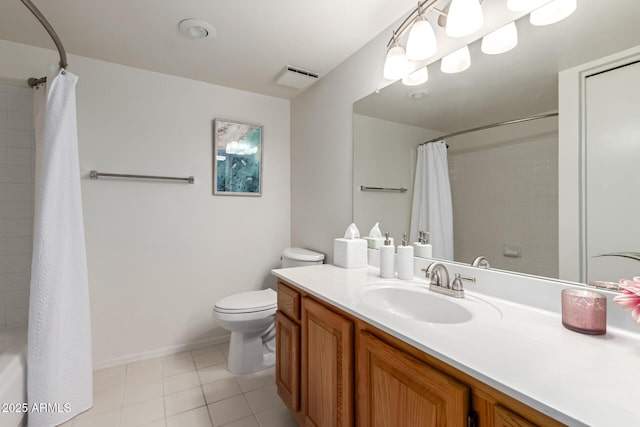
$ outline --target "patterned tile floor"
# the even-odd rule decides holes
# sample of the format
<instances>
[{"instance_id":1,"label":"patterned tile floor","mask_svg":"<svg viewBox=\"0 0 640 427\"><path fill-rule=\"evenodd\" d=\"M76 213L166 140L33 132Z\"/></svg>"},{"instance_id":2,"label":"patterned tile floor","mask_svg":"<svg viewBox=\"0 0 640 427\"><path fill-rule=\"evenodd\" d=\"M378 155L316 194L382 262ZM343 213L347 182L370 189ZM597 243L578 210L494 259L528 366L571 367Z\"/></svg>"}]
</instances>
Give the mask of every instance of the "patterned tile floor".
<instances>
[{"instance_id":1,"label":"patterned tile floor","mask_svg":"<svg viewBox=\"0 0 640 427\"><path fill-rule=\"evenodd\" d=\"M296 423L278 396L276 390L273 368L251 374L235 376L226 370L226 362L228 343L180 353L161 358L147 360L94 371L94 407L62 425L66 427L219 427L297 427Z\"/></svg>"}]
</instances>

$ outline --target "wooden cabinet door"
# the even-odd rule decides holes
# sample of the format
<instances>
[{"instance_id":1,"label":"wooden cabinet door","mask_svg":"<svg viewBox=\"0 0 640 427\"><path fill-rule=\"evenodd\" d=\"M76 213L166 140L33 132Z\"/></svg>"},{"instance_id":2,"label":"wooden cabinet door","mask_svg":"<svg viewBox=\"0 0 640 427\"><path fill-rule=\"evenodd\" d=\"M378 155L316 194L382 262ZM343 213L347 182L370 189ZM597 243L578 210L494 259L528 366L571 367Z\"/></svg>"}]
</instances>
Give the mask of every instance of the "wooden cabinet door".
<instances>
[{"instance_id":1,"label":"wooden cabinet door","mask_svg":"<svg viewBox=\"0 0 640 427\"><path fill-rule=\"evenodd\" d=\"M536 425L530 422L524 418L513 412L499 405L495 405L493 413L494 417L494 427L537 427Z\"/></svg>"},{"instance_id":2,"label":"wooden cabinet door","mask_svg":"<svg viewBox=\"0 0 640 427\"><path fill-rule=\"evenodd\" d=\"M349 427L354 425L353 407L354 403L353 380L354 376L353 367L353 323L348 319L328 309L311 299L304 297L302 305L303 338L302 355L302 405L305 425L315 427Z\"/></svg>"},{"instance_id":3,"label":"wooden cabinet door","mask_svg":"<svg viewBox=\"0 0 640 427\"><path fill-rule=\"evenodd\" d=\"M300 386L299 380L300 376L300 366L299 362L300 346L300 327L281 312L276 312L276 382L278 393L283 401L295 415L300 409L300 400L299 396Z\"/></svg>"},{"instance_id":4,"label":"wooden cabinet door","mask_svg":"<svg viewBox=\"0 0 640 427\"><path fill-rule=\"evenodd\" d=\"M357 352L357 412L358 426L367 427L459 427L466 426L470 400L470 391L468 387L417 359L389 345L367 332L360 332L359 345Z\"/></svg>"}]
</instances>

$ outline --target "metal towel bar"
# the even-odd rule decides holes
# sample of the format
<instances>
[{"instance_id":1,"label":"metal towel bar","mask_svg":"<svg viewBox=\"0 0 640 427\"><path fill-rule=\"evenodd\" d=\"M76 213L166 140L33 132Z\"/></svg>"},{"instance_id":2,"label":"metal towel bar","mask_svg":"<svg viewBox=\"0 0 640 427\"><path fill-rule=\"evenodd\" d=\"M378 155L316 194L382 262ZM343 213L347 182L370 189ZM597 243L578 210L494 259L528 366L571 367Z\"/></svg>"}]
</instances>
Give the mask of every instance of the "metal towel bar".
<instances>
[{"instance_id":1,"label":"metal towel bar","mask_svg":"<svg viewBox=\"0 0 640 427\"><path fill-rule=\"evenodd\" d=\"M125 174L103 173L99 172L95 170L90 170L90 179L97 179L100 177L128 178L142 179L163 180L180 181L184 181L190 184L194 184L194 176L184 177L177 177L157 176L143 175Z\"/></svg>"},{"instance_id":2,"label":"metal towel bar","mask_svg":"<svg viewBox=\"0 0 640 427\"><path fill-rule=\"evenodd\" d=\"M369 191L390 192L395 192L404 193L408 190L405 188L398 188L378 187L374 187L361 185L360 188L361 191Z\"/></svg>"}]
</instances>

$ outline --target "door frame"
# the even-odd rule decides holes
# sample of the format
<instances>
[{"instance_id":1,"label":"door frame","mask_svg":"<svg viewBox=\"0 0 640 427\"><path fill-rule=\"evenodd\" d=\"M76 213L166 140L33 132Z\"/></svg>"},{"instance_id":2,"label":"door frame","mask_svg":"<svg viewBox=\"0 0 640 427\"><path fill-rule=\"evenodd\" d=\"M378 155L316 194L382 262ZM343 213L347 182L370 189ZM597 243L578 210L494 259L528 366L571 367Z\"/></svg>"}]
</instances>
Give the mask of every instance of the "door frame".
<instances>
[{"instance_id":1,"label":"door frame","mask_svg":"<svg viewBox=\"0 0 640 427\"><path fill-rule=\"evenodd\" d=\"M586 190L585 182L586 176L585 158L586 138L586 79L591 76L640 61L640 45L560 72L559 77L559 124L558 159L559 203L558 207L559 247L559 279L585 283L587 278L586 241Z\"/></svg>"}]
</instances>

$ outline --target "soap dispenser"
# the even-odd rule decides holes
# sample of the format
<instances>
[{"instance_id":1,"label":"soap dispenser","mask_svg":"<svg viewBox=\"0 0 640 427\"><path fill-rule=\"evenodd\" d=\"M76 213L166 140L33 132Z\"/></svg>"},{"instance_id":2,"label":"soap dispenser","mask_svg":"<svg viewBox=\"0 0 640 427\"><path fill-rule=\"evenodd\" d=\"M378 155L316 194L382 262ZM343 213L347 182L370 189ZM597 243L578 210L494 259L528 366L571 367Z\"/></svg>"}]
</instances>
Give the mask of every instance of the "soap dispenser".
<instances>
[{"instance_id":1,"label":"soap dispenser","mask_svg":"<svg viewBox=\"0 0 640 427\"><path fill-rule=\"evenodd\" d=\"M414 261L413 257L414 255L414 250L413 246L408 245L407 233L404 233L402 243L397 249L398 255L398 278L402 280L409 280L413 279Z\"/></svg>"},{"instance_id":2,"label":"soap dispenser","mask_svg":"<svg viewBox=\"0 0 640 427\"><path fill-rule=\"evenodd\" d=\"M388 232L385 232L385 238L384 245L379 248L380 256L380 277L385 279L394 278L395 262L395 247L391 243Z\"/></svg>"},{"instance_id":3,"label":"soap dispenser","mask_svg":"<svg viewBox=\"0 0 640 427\"><path fill-rule=\"evenodd\" d=\"M419 237L418 242L414 242L414 253L416 257L427 258L432 258L432 246L428 242L429 236L429 232L419 231Z\"/></svg>"},{"instance_id":4,"label":"soap dispenser","mask_svg":"<svg viewBox=\"0 0 640 427\"><path fill-rule=\"evenodd\" d=\"M432 252L432 246L429 242L430 234L429 232L424 232L424 257L427 258L431 258L433 257Z\"/></svg>"}]
</instances>

